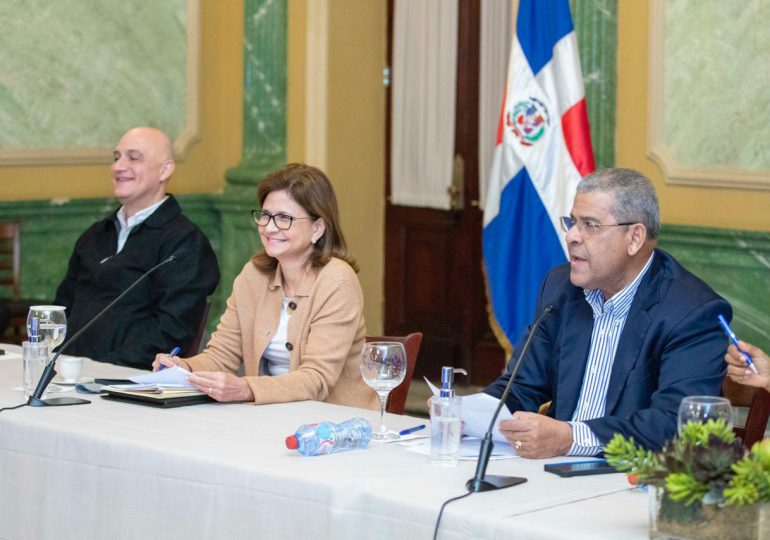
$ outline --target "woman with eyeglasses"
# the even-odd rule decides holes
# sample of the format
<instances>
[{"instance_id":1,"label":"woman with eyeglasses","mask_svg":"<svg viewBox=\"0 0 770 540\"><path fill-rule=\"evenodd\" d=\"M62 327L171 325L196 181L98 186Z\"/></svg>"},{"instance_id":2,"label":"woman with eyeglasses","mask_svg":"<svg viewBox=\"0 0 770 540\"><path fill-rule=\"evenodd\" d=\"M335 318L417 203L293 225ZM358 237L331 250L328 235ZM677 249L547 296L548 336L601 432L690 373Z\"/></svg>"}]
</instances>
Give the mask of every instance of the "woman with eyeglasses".
<instances>
[{"instance_id":1,"label":"woman with eyeglasses","mask_svg":"<svg viewBox=\"0 0 770 540\"><path fill-rule=\"evenodd\" d=\"M365 339L362 290L356 275L356 263L349 254L340 225L337 201L331 184L322 171L304 164L290 164L267 176L259 185L257 193L261 209L251 211L264 249L251 258L234 282L232 292L215 333L202 353L187 359L161 354L156 357L152 368L177 365L192 371L191 383L218 401L246 401L258 404L311 400L378 409L379 402L375 392L364 383L359 369L360 355ZM242 365L245 376L236 375Z\"/></svg>"}]
</instances>

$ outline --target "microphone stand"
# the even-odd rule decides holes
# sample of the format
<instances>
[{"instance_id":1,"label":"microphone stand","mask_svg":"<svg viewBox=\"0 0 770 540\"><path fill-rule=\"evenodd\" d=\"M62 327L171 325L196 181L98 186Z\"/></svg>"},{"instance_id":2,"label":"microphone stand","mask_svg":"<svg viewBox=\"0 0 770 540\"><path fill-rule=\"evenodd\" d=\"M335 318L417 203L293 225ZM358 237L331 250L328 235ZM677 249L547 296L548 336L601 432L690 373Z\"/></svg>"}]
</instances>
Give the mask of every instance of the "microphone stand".
<instances>
[{"instance_id":1,"label":"microphone stand","mask_svg":"<svg viewBox=\"0 0 770 540\"><path fill-rule=\"evenodd\" d=\"M91 400L71 397L60 397L50 398L43 400L42 396L51 381L57 373L54 368L56 361L62 352L77 339L109 310L132 290L141 282L156 270L162 266L177 259L179 254L173 254L147 271L135 281L122 293L111 302L104 308L83 327L61 346L52 359L46 366L40 378L33 395L29 397L27 405L32 407L55 406L63 406L85 404L90 404Z\"/></svg>"},{"instance_id":2,"label":"microphone stand","mask_svg":"<svg viewBox=\"0 0 770 540\"><path fill-rule=\"evenodd\" d=\"M533 326L514 366L510 377L491 420L487 431L481 444L475 476L466 482L466 488L473 493L496 490L521 484L528 480L522 477L513 477L494 475L486 475L486 470L494 445L492 438L492 432L495 426L495 422L511 390L513 381L535 333L543 319L555 310L554 305L548 305Z\"/></svg>"}]
</instances>

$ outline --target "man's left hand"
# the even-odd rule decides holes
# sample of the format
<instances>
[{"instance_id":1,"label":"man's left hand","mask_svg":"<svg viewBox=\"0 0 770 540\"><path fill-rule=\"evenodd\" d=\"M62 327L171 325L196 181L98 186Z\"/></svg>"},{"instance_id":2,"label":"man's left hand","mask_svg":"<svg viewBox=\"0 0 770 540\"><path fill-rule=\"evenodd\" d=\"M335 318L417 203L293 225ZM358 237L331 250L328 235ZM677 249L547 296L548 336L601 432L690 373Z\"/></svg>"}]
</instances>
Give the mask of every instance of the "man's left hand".
<instances>
[{"instance_id":1,"label":"man's left hand","mask_svg":"<svg viewBox=\"0 0 770 540\"><path fill-rule=\"evenodd\" d=\"M568 452L573 442L572 433L572 427L569 423L556 420L547 416L535 413L518 411L513 414L512 419L501 421L499 427L501 432L522 457L533 458L546 458L564 455Z\"/></svg>"}]
</instances>

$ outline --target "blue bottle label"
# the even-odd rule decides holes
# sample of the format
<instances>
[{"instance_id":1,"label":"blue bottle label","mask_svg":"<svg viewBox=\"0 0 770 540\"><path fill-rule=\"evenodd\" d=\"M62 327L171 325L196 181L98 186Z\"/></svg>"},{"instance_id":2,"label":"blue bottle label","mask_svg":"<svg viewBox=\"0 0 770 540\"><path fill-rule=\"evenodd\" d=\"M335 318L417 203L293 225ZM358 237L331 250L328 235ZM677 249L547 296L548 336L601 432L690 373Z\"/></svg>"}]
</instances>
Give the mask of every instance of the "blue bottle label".
<instances>
[{"instance_id":1,"label":"blue bottle label","mask_svg":"<svg viewBox=\"0 0 770 540\"><path fill-rule=\"evenodd\" d=\"M319 441L319 453L324 453L333 447L333 442L331 439L331 435L328 424L321 424L316 427L316 434Z\"/></svg>"}]
</instances>

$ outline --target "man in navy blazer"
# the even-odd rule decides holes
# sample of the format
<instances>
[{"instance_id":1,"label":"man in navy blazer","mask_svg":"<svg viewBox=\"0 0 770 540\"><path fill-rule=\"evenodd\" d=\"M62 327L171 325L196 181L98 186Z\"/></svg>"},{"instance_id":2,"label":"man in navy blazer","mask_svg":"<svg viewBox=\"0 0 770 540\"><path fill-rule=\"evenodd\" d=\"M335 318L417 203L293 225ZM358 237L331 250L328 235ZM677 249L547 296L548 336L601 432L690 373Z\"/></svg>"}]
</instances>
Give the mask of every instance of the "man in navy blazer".
<instances>
[{"instance_id":1,"label":"man in navy blazer","mask_svg":"<svg viewBox=\"0 0 770 540\"><path fill-rule=\"evenodd\" d=\"M655 245L659 229L658 201L651 182L635 170L610 168L587 176L579 184L570 216L561 219L568 247L569 263L550 270L541 287L536 312L539 316L548 305L555 308L535 331L529 351L523 359L506 403L514 418L500 422L500 430L522 456L540 458L561 455L595 455L618 432L649 448L658 449L677 432L677 409L682 398L689 395L719 395L725 372L723 358L728 344L718 325L718 314L731 318L731 306L710 288ZM499 398L510 377L511 362L508 371L484 391ZM539 407L550 400L548 416L537 413Z\"/></svg>"}]
</instances>

